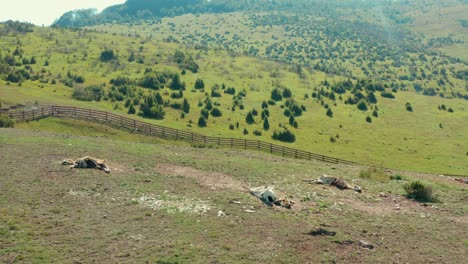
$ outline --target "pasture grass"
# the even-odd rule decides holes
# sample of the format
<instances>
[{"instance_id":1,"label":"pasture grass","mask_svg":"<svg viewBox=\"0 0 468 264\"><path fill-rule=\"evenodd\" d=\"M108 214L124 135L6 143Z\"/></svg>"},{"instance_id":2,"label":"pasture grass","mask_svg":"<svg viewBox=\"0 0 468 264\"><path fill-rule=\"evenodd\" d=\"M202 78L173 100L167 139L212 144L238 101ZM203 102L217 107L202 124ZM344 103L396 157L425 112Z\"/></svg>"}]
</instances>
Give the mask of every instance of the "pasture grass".
<instances>
[{"instance_id":1,"label":"pasture grass","mask_svg":"<svg viewBox=\"0 0 468 264\"><path fill-rule=\"evenodd\" d=\"M233 263L267 260L274 263L298 263L321 261L381 262L390 259L394 261L417 262L429 259L438 261L463 262L464 256L456 253L463 251L466 234L466 187L448 177L400 171L371 170L372 174L402 175L405 180L382 182L379 178L358 176L367 168L288 159L257 152L209 148L195 148L186 144L176 145L170 142L147 143L145 137L124 133L107 133L106 128L91 124L81 129L64 120L51 118L24 124L15 129L2 129L0 136L1 158L0 167L0 205L1 209L0 224L1 240L0 259L7 261L12 258L22 262L100 262L109 260L123 262L186 262L197 263L211 261ZM278 193L296 202L292 210L269 208L248 193L243 186L253 187L272 184ZM153 210L134 200L144 195L157 198L172 205L187 200L208 203L211 209L203 214L177 212L177 208ZM404 198L404 184L415 179L430 185L441 202L429 207ZM75 158L88 155L106 159L113 171L109 174L94 170L72 170L59 164L66 157ZM333 187L305 183L303 180L316 178L322 174L343 177L348 183L361 186L364 193L338 190ZM228 180L238 182L233 188L222 188L217 186L219 172ZM333 237L308 235L318 227L337 234ZM373 251L359 247L358 240L368 241L376 247ZM172 172L160 172L160 167L176 169ZM220 210L227 214L222 217L216 216ZM209 181L203 181L201 177L208 177ZM235 205L232 200L241 201ZM246 209L255 210L249 214Z\"/></svg>"}]
</instances>

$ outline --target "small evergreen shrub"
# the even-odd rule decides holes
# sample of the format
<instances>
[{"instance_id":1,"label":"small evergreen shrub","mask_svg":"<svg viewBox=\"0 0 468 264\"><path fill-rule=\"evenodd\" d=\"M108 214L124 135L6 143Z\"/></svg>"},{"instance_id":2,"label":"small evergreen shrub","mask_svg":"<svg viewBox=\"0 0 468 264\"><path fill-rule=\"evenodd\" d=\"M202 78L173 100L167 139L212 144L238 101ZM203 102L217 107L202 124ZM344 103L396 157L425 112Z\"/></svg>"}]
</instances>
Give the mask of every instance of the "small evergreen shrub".
<instances>
[{"instance_id":1,"label":"small evergreen shrub","mask_svg":"<svg viewBox=\"0 0 468 264\"><path fill-rule=\"evenodd\" d=\"M198 126L201 127L205 127L207 126L207 122L205 118L202 116L201 115L198 121Z\"/></svg>"},{"instance_id":2,"label":"small evergreen shrub","mask_svg":"<svg viewBox=\"0 0 468 264\"><path fill-rule=\"evenodd\" d=\"M393 93L391 92L383 91L382 93L381 91L381 96L385 98L394 99L395 97Z\"/></svg>"},{"instance_id":3,"label":"small evergreen shrub","mask_svg":"<svg viewBox=\"0 0 468 264\"><path fill-rule=\"evenodd\" d=\"M403 180L403 176L399 175L391 175L390 178L392 180Z\"/></svg>"},{"instance_id":4,"label":"small evergreen shrub","mask_svg":"<svg viewBox=\"0 0 468 264\"><path fill-rule=\"evenodd\" d=\"M422 183L419 181L413 181L415 182L408 183L403 186L404 189L406 193L406 197L421 202L431 202L435 201L435 197L433 195L432 189L430 186L426 186Z\"/></svg>"},{"instance_id":5,"label":"small evergreen shrub","mask_svg":"<svg viewBox=\"0 0 468 264\"><path fill-rule=\"evenodd\" d=\"M7 116L4 116L0 115L0 128L11 128L15 127L15 120L14 120Z\"/></svg>"},{"instance_id":6,"label":"small evergreen shrub","mask_svg":"<svg viewBox=\"0 0 468 264\"><path fill-rule=\"evenodd\" d=\"M413 109L410 103L406 103L405 107L406 105L406 110L409 112L413 112Z\"/></svg>"},{"instance_id":7,"label":"small evergreen shrub","mask_svg":"<svg viewBox=\"0 0 468 264\"><path fill-rule=\"evenodd\" d=\"M357 105L357 108L362 111L367 111L368 109L367 105L364 101L360 101Z\"/></svg>"},{"instance_id":8,"label":"small evergreen shrub","mask_svg":"<svg viewBox=\"0 0 468 264\"><path fill-rule=\"evenodd\" d=\"M249 112L246 117L246 123L249 124L253 124L255 122L254 117L252 113L253 112Z\"/></svg>"},{"instance_id":9,"label":"small evergreen shrub","mask_svg":"<svg viewBox=\"0 0 468 264\"><path fill-rule=\"evenodd\" d=\"M131 104L129 105L128 114L135 114L136 112L136 110L133 104Z\"/></svg>"},{"instance_id":10,"label":"small evergreen shrub","mask_svg":"<svg viewBox=\"0 0 468 264\"><path fill-rule=\"evenodd\" d=\"M281 129L283 130L276 130L273 134L273 139L278 140L284 142L292 143L295 142L296 138L295 134L290 131L286 129Z\"/></svg>"},{"instance_id":11,"label":"small evergreen shrub","mask_svg":"<svg viewBox=\"0 0 468 264\"><path fill-rule=\"evenodd\" d=\"M221 109L220 111L217 107L214 107L211 111L211 115L214 117L221 117L222 115Z\"/></svg>"}]
</instances>

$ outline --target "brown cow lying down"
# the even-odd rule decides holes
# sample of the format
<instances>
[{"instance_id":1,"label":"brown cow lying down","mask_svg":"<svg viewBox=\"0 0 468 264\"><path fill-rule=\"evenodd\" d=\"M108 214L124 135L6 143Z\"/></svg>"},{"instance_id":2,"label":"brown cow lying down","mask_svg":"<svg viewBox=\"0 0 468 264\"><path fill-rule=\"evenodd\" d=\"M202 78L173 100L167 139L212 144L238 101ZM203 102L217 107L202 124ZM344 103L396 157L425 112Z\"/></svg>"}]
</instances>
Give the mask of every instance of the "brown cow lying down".
<instances>
[{"instance_id":1,"label":"brown cow lying down","mask_svg":"<svg viewBox=\"0 0 468 264\"><path fill-rule=\"evenodd\" d=\"M87 156L86 157L80 158L76 160L68 159L63 160L62 165L70 165L71 168L96 168L100 170L104 170L106 173L110 173L110 168L105 164L105 160L101 160Z\"/></svg>"}]
</instances>

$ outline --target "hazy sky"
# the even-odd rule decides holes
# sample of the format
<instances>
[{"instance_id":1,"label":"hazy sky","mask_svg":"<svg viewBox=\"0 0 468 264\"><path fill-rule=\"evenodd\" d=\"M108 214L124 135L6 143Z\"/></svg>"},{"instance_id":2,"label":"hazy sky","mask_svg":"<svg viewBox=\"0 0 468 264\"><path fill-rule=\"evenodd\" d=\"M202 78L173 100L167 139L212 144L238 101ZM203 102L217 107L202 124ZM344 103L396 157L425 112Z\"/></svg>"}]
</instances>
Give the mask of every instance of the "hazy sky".
<instances>
[{"instance_id":1,"label":"hazy sky","mask_svg":"<svg viewBox=\"0 0 468 264\"><path fill-rule=\"evenodd\" d=\"M48 26L51 24L64 13L75 9L96 8L100 11L108 6L125 2L125 0L0 0L0 21L13 20L26 21L40 26L43 25Z\"/></svg>"}]
</instances>

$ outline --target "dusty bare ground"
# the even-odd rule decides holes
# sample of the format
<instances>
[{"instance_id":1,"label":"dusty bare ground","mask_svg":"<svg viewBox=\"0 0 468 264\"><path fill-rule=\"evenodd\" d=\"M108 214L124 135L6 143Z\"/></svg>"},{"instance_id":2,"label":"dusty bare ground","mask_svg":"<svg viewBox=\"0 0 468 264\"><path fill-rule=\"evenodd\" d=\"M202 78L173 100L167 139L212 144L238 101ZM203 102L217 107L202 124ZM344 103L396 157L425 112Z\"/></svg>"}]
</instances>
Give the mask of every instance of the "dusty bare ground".
<instances>
[{"instance_id":1,"label":"dusty bare ground","mask_svg":"<svg viewBox=\"0 0 468 264\"><path fill-rule=\"evenodd\" d=\"M176 165L174 164L165 163L157 165L156 170L160 173L164 175L181 176L195 179L203 186L208 187L213 190L220 189L227 189L241 191L239 190L244 190L245 183L243 183L231 176L224 173L207 171L203 171L196 169L192 167Z\"/></svg>"}]
</instances>

